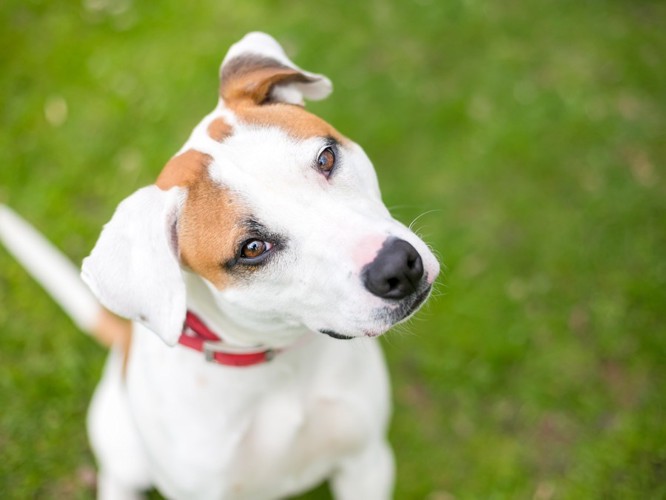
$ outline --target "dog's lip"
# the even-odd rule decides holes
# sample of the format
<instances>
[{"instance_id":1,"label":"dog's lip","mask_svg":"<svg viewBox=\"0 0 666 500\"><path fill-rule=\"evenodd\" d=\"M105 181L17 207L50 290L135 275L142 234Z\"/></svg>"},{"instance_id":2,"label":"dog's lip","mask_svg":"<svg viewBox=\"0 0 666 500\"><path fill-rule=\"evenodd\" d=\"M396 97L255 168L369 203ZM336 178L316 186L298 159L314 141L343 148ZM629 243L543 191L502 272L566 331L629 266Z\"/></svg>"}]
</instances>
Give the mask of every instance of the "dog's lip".
<instances>
[{"instance_id":1,"label":"dog's lip","mask_svg":"<svg viewBox=\"0 0 666 500\"><path fill-rule=\"evenodd\" d=\"M419 293L415 297L404 313L396 320L394 320L394 324L406 319L418 310L428 297L432 289L432 285L428 285ZM358 337L356 336L345 335L328 329L319 329L318 332L326 335L332 338L340 340L350 340ZM386 331L363 331L363 337L377 337L383 334Z\"/></svg>"},{"instance_id":2,"label":"dog's lip","mask_svg":"<svg viewBox=\"0 0 666 500\"><path fill-rule=\"evenodd\" d=\"M428 297L432 289L432 285L428 285L424 290L417 295L411 305L407 309L407 310L400 320L400 321L407 318L417 311L419 308L425 301Z\"/></svg>"},{"instance_id":3,"label":"dog's lip","mask_svg":"<svg viewBox=\"0 0 666 500\"><path fill-rule=\"evenodd\" d=\"M354 338L356 337L340 334L334 331L325 329L320 329L319 332L323 334L327 335L332 338L340 340L349 340Z\"/></svg>"}]
</instances>

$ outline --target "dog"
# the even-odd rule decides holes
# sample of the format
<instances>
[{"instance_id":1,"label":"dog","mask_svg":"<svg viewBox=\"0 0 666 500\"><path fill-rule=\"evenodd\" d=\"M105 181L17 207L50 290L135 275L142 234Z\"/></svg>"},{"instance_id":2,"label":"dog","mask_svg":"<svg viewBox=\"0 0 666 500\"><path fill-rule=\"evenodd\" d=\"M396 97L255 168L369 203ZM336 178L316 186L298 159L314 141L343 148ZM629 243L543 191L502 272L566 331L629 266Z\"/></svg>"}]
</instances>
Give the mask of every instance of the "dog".
<instances>
[{"instance_id":1,"label":"dog","mask_svg":"<svg viewBox=\"0 0 666 500\"><path fill-rule=\"evenodd\" d=\"M93 295L55 251L7 208L0 210L0 236L81 326L113 345L88 413L88 433L98 466L98 496L104 499L130 499L153 487L170 499L273 499L299 494L329 479L334 498L354 500L389 499L393 493L394 459L386 437L391 405L388 374L376 337L413 315L426 300L439 273L439 263L423 240L391 216L382 201L375 172L363 149L304 107L304 100L325 99L333 88L327 77L299 69L271 36L255 31L232 46L221 64L218 106L197 125L181 149L168 161L154 184L140 189L121 202L82 266L81 276Z\"/></svg>"}]
</instances>

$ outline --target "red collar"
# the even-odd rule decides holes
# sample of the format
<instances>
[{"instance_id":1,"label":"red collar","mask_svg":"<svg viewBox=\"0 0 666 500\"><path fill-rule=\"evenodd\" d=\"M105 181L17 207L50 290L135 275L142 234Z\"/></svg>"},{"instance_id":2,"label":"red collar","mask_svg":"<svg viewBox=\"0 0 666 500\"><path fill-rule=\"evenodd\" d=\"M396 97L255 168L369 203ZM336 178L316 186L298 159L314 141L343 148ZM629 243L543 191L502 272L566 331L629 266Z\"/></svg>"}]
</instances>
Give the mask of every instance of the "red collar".
<instances>
[{"instance_id":1,"label":"red collar","mask_svg":"<svg viewBox=\"0 0 666 500\"><path fill-rule=\"evenodd\" d=\"M190 311L187 311L185 324L178 342L183 345L203 353L208 361L228 366L246 367L263 363L270 361L279 351L272 349L259 350L250 348L242 348L229 345L224 343L219 336L212 332L199 317Z\"/></svg>"}]
</instances>

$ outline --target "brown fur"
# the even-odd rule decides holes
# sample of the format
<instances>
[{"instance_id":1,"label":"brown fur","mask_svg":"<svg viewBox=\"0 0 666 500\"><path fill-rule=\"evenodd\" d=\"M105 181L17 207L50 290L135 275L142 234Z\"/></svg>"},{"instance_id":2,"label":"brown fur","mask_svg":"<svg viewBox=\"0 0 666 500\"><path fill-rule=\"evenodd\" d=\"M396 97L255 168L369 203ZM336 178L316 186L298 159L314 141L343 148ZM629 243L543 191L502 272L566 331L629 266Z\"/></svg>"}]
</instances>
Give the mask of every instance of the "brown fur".
<instances>
[{"instance_id":1,"label":"brown fur","mask_svg":"<svg viewBox=\"0 0 666 500\"><path fill-rule=\"evenodd\" d=\"M158 177L155 183L161 190L167 190L175 186L186 187L195 183L203 174L212 159L209 155L190 149L170 159L167 163Z\"/></svg>"},{"instance_id":2,"label":"brown fur","mask_svg":"<svg viewBox=\"0 0 666 500\"><path fill-rule=\"evenodd\" d=\"M121 350L123 357L123 373L127 364L130 348L132 332L132 325L130 321L118 316L102 307L92 332L95 338L106 347L113 347Z\"/></svg>"},{"instance_id":3,"label":"brown fur","mask_svg":"<svg viewBox=\"0 0 666 500\"><path fill-rule=\"evenodd\" d=\"M331 137L342 143L347 141L338 131L325 121L315 115L310 113L300 106L279 103L269 105L240 107L235 111L240 121L254 125L279 127L295 139L307 139L313 137Z\"/></svg>"},{"instance_id":4,"label":"brown fur","mask_svg":"<svg viewBox=\"0 0 666 500\"><path fill-rule=\"evenodd\" d=\"M129 343L131 336L131 322L118 316L102 307L93 330L94 336L104 345L108 347L115 345L120 345L124 349Z\"/></svg>"},{"instance_id":5,"label":"brown fur","mask_svg":"<svg viewBox=\"0 0 666 500\"><path fill-rule=\"evenodd\" d=\"M255 55L243 55L235 58L225 64L221 73L220 96L231 107L240 104L250 104L260 105L270 101L270 92L275 85L298 82L305 83L312 81L310 77L273 59Z\"/></svg>"},{"instance_id":6,"label":"brown fur","mask_svg":"<svg viewBox=\"0 0 666 500\"><path fill-rule=\"evenodd\" d=\"M211 122L207 128L208 135L213 139L218 142L222 142L228 137L232 134L232 128L222 117L217 117Z\"/></svg>"},{"instance_id":7,"label":"brown fur","mask_svg":"<svg viewBox=\"0 0 666 500\"><path fill-rule=\"evenodd\" d=\"M178 224L179 249L182 263L220 289L228 285L231 279L223 265L235 256L237 240L243 230L241 222L244 210L238 200L225 188L217 184L207 175L203 175L190 186L188 196Z\"/></svg>"},{"instance_id":8,"label":"brown fur","mask_svg":"<svg viewBox=\"0 0 666 500\"><path fill-rule=\"evenodd\" d=\"M212 160L210 156L195 150L187 150L169 161L158 178L156 184L161 189L168 189L174 186L187 187L187 198L178 222L178 245L181 263L208 280L220 289L229 283L229 277L224 267L225 263L234 257L236 241L242 228L240 223L242 211L241 207L228 190L214 182L208 174L208 166Z\"/></svg>"}]
</instances>

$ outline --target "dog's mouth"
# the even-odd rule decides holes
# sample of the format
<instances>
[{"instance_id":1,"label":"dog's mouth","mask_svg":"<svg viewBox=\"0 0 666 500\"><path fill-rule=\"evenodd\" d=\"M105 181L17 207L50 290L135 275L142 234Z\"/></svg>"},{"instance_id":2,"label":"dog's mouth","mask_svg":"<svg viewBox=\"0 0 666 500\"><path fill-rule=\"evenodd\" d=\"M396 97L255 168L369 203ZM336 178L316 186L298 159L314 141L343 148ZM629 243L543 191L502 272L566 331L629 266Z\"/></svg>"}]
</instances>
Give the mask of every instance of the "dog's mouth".
<instances>
[{"instance_id":1,"label":"dog's mouth","mask_svg":"<svg viewBox=\"0 0 666 500\"><path fill-rule=\"evenodd\" d=\"M392 309L387 308L383 309L377 315L377 319L390 325L385 330L378 332L373 332L367 331L362 333L364 337L376 337L382 334L392 326L408 318L416 312L426 300L431 292L432 286L428 285L425 289L420 292L408 303L402 304L396 308ZM319 332L335 339L342 340L348 340L357 338L357 336L344 335L329 329L320 329Z\"/></svg>"},{"instance_id":2,"label":"dog's mouth","mask_svg":"<svg viewBox=\"0 0 666 500\"><path fill-rule=\"evenodd\" d=\"M340 334L331 330L324 329L320 329L319 332L329 336L330 337L335 339L344 340L349 340L354 338L356 337L345 335Z\"/></svg>"},{"instance_id":3,"label":"dog's mouth","mask_svg":"<svg viewBox=\"0 0 666 500\"><path fill-rule=\"evenodd\" d=\"M404 305L398 308L396 312L398 312L400 317L394 322L396 323L403 320L407 318L416 312L425 301L428 297L433 286L429 285L423 291L416 295L412 303L405 307Z\"/></svg>"}]
</instances>

